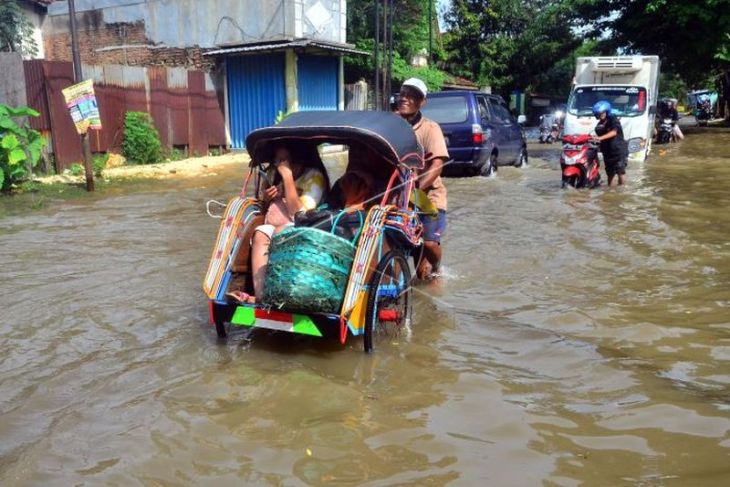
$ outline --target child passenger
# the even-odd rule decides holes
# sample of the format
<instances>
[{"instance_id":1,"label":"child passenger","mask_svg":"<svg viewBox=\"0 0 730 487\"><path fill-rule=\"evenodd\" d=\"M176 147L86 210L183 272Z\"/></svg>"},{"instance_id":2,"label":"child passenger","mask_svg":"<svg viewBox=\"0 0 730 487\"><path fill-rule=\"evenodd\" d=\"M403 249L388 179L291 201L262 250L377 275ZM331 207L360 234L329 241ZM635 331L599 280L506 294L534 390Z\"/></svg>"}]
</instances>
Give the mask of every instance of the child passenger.
<instances>
[{"instance_id":1,"label":"child passenger","mask_svg":"<svg viewBox=\"0 0 730 487\"><path fill-rule=\"evenodd\" d=\"M274 148L274 160L275 170L270 176L272 183L263 189L263 201L269 205L265 215L265 223L256 228L252 239L251 262L254 290L254 296L238 291L229 294L240 302L256 303L256 296L261 296L268 262L268 253L272 237L294 222L294 218L297 213L312 209L320 204L328 189L328 181L316 149L311 154L297 153L294 157L289 147L285 145L279 145ZM315 161L304 160L304 158L316 158Z\"/></svg>"}]
</instances>

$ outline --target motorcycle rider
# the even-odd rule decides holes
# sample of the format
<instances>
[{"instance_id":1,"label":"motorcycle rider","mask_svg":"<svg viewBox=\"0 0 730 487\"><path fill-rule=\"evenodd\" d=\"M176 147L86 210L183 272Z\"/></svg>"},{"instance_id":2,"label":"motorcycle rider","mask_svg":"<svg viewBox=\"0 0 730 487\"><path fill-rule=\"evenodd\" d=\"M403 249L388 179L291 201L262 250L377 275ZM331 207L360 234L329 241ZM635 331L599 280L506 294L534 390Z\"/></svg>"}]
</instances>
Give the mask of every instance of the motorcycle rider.
<instances>
[{"instance_id":1,"label":"motorcycle rider","mask_svg":"<svg viewBox=\"0 0 730 487\"><path fill-rule=\"evenodd\" d=\"M674 140L683 140L684 136L679 127L678 124L679 115L673 100L669 100L667 104L667 111L666 116L672 120L672 135Z\"/></svg>"},{"instance_id":2,"label":"motorcycle rider","mask_svg":"<svg viewBox=\"0 0 730 487\"><path fill-rule=\"evenodd\" d=\"M618 185L625 185L625 171L627 164L627 155L628 150L619 119L611 113L611 103L605 100L601 100L594 104L593 109L593 113L598 122L595 128L596 135L593 140L600 144L600 150L602 153L608 182L608 186L614 186L614 180L618 175Z\"/></svg>"},{"instance_id":3,"label":"motorcycle rider","mask_svg":"<svg viewBox=\"0 0 730 487\"><path fill-rule=\"evenodd\" d=\"M709 95L705 94L701 94L697 100L697 106L699 113L700 117L704 119L712 119L712 110L711 103Z\"/></svg>"}]
</instances>

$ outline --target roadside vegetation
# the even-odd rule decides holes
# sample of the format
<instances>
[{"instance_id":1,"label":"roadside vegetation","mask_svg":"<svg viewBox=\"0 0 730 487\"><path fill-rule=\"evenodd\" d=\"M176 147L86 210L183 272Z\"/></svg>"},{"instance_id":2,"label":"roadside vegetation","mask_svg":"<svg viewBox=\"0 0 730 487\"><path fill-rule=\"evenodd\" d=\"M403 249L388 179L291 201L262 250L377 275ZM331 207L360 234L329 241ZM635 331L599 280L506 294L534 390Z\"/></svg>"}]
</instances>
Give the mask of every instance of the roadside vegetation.
<instances>
[{"instance_id":1,"label":"roadside vegetation","mask_svg":"<svg viewBox=\"0 0 730 487\"><path fill-rule=\"evenodd\" d=\"M41 151L46 143L40 133L29 126L28 117L36 117L40 114L27 107L19 107L15 108L0 104L0 192L9 193L20 182L24 180L29 176L40 159Z\"/></svg>"},{"instance_id":2,"label":"roadside vegetation","mask_svg":"<svg viewBox=\"0 0 730 487\"><path fill-rule=\"evenodd\" d=\"M145 112L138 112L130 111L125 114L124 133L124 137L122 147L122 152L127 161L134 164L151 164L159 162L163 160L163 151L161 142L158 133L151 116Z\"/></svg>"}]
</instances>

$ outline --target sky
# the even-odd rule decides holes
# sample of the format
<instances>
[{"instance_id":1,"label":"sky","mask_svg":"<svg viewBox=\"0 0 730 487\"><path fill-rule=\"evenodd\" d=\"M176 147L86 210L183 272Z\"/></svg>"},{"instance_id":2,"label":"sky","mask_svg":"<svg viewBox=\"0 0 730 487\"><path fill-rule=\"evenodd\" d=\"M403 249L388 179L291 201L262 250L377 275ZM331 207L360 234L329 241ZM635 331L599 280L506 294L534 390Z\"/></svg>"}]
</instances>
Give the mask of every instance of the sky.
<instances>
[{"instance_id":1,"label":"sky","mask_svg":"<svg viewBox=\"0 0 730 487\"><path fill-rule=\"evenodd\" d=\"M437 10L439 13L439 24L442 31L445 30L445 25L443 16L443 12L450 6L452 0L437 0Z\"/></svg>"}]
</instances>

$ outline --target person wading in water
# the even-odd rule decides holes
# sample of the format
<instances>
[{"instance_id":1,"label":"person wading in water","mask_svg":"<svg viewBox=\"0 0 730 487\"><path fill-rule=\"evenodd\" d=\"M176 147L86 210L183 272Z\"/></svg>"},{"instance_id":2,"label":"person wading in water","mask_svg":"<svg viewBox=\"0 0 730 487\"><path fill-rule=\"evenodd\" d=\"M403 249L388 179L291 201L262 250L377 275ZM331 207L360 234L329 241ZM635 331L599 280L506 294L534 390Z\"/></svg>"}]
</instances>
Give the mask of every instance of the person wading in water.
<instances>
[{"instance_id":1,"label":"person wading in water","mask_svg":"<svg viewBox=\"0 0 730 487\"><path fill-rule=\"evenodd\" d=\"M598 122L595 128L596 137L594 137L594 141L600 143L600 150L602 153L609 187L614 185L614 180L617 175L618 185L624 185L626 177L625 172L627 164L627 145L623 135L621 124L617 117L611 113L611 104L607 101L603 100L596 103L593 107L593 113Z\"/></svg>"},{"instance_id":2,"label":"person wading in water","mask_svg":"<svg viewBox=\"0 0 730 487\"><path fill-rule=\"evenodd\" d=\"M442 257L441 239L446 227L447 191L440 176L444 163L449 157L444 137L440 126L435 122L423 116L420 110L426 104L427 88L424 82L417 78L410 78L404 82L399 93L398 112L414 129L417 140L423 148L425 156L425 168L419 173L419 188L427 194L430 201L437 211L436 215L422 215L421 219L424 227L423 234L424 243L421 257L417 270L417 278L422 279L437 277Z\"/></svg>"}]
</instances>

